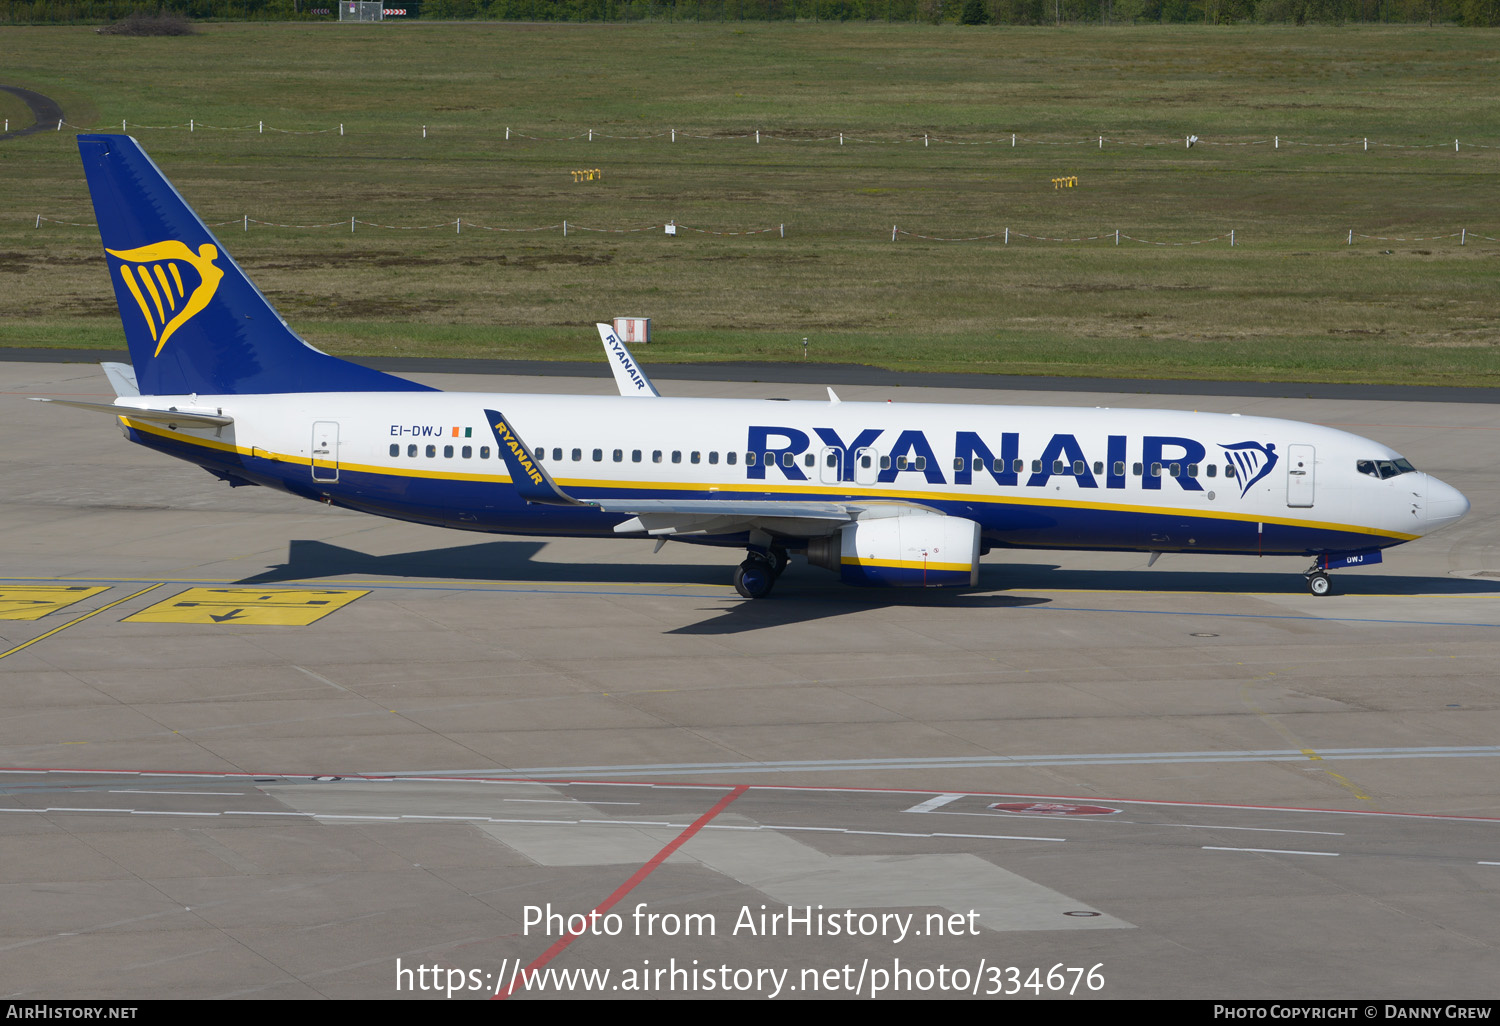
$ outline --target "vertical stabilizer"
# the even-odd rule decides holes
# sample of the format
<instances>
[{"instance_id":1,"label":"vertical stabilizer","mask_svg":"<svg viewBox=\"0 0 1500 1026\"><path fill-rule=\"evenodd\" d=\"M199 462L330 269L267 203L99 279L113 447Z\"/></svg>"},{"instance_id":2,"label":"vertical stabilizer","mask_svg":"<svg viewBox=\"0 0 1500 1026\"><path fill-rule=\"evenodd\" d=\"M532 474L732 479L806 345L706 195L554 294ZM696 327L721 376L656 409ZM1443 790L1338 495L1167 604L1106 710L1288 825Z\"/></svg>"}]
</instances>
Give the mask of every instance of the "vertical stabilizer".
<instances>
[{"instance_id":1,"label":"vertical stabilizer","mask_svg":"<svg viewBox=\"0 0 1500 1026\"><path fill-rule=\"evenodd\" d=\"M279 393L341 391L430 391L425 386L338 359L311 347L287 325L132 137L116 135L79 135L78 143L137 380L142 395Z\"/></svg>"}]
</instances>

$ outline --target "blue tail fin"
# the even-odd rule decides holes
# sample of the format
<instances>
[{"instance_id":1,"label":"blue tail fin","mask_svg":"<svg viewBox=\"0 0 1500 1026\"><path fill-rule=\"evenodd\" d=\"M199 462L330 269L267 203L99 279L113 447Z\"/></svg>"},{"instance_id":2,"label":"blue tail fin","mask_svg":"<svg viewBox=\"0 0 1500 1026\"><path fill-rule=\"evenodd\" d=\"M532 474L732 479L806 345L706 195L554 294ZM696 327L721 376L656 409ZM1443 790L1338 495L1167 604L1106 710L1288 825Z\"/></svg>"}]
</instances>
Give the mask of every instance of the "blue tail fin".
<instances>
[{"instance_id":1,"label":"blue tail fin","mask_svg":"<svg viewBox=\"0 0 1500 1026\"><path fill-rule=\"evenodd\" d=\"M332 357L306 344L285 323L136 142L126 135L79 135L79 147L139 387L145 395L278 393L338 391L429 391L425 386Z\"/></svg>"}]
</instances>

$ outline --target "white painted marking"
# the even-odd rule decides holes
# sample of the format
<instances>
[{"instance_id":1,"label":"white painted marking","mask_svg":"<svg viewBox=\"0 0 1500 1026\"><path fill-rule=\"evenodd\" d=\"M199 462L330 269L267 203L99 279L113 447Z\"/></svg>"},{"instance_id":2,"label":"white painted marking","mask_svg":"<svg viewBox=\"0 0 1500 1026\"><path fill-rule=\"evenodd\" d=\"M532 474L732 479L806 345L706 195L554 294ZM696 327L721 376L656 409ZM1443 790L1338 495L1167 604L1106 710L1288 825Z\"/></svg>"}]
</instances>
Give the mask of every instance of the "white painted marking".
<instances>
[{"instance_id":1,"label":"white painted marking","mask_svg":"<svg viewBox=\"0 0 1500 1026\"><path fill-rule=\"evenodd\" d=\"M935 811L942 806L964 797L963 793L947 793L937 795L906 810L909 813L927 813Z\"/></svg>"},{"instance_id":2,"label":"white painted marking","mask_svg":"<svg viewBox=\"0 0 1500 1026\"><path fill-rule=\"evenodd\" d=\"M142 789L112 789L107 793L121 793L163 795L200 795L245 797L244 792L211 792L189 791L173 791Z\"/></svg>"},{"instance_id":3,"label":"white painted marking","mask_svg":"<svg viewBox=\"0 0 1500 1026\"><path fill-rule=\"evenodd\" d=\"M640 806L641 802L597 801L592 801L576 799L541 799L519 798L505 798L501 801L512 802L569 804L579 805Z\"/></svg>"},{"instance_id":4,"label":"white painted marking","mask_svg":"<svg viewBox=\"0 0 1500 1026\"><path fill-rule=\"evenodd\" d=\"M1342 832L1303 830L1284 828L1270 828L1216 825L1184 824L1167 824L1146 824L1152 826L1165 826L1189 829L1208 829L1265 832L1276 832L1333 836L1347 836Z\"/></svg>"},{"instance_id":5,"label":"white painted marking","mask_svg":"<svg viewBox=\"0 0 1500 1026\"><path fill-rule=\"evenodd\" d=\"M1330 852L1268 849L1204 846L1203 850L1211 850L1256 853L1306 855L1337 857L1340 853Z\"/></svg>"},{"instance_id":6,"label":"white painted marking","mask_svg":"<svg viewBox=\"0 0 1500 1026\"><path fill-rule=\"evenodd\" d=\"M298 665L293 664L293 668L301 672L306 676L344 692L351 693L349 689L342 686L322 675Z\"/></svg>"}]
</instances>

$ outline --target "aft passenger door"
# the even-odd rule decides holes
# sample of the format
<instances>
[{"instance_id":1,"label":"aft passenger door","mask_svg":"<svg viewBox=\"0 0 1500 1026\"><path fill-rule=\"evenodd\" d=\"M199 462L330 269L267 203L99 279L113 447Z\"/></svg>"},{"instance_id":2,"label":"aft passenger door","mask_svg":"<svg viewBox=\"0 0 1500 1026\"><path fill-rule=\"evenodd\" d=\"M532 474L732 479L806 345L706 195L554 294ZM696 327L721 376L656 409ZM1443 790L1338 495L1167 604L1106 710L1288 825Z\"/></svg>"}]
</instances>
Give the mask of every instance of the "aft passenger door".
<instances>
[{"instance_id":1,"label":"aft passenger door","mask_svg":"<svg viewBox=\"0 0 1500 1026\"><path fill-rule=\"evenodd\" d=\"M313 425L311 456L311 473L313 482L328 483L336 483L339 478L338 451L339 439L339 426L337 422L321 421Z\"/></svg>"},{"instance_id":2,"label":"aft passenger door","mask_svg":"<svg viewBox=\"0 0 1500 1026\"><path fill-rule=\"evenodd\" d=\"M1292 444L1288 450L1287 489L1287 506L1292 507L1308 508L1314 506L1315 480L1315 448L1310 445Z\"/></svg>"}]
</instances>

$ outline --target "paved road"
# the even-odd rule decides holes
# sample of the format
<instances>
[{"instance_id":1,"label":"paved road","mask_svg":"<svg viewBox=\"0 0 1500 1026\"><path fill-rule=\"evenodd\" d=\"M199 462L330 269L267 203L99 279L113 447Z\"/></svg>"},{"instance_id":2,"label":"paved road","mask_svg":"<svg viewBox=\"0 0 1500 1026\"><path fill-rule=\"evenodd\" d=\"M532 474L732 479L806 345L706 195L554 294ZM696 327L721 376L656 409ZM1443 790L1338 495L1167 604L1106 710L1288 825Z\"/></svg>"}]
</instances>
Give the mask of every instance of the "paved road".
<instances>
[{"instance_id":1,"label":"paved road","mask_svg":"<svg viewBox=\"0 0 1500 1026\"><path fill-rule=\"evenodd\" d=\"M59 121L65 118L60 106L53 100L38 93L20 87L0 85L0 89L18 97L29 107L35 119L35 123L29 127L15 129L8 132L0 133L0 140L32 134L36 132L55 129Z\"/></svg>"}]
</instances>

